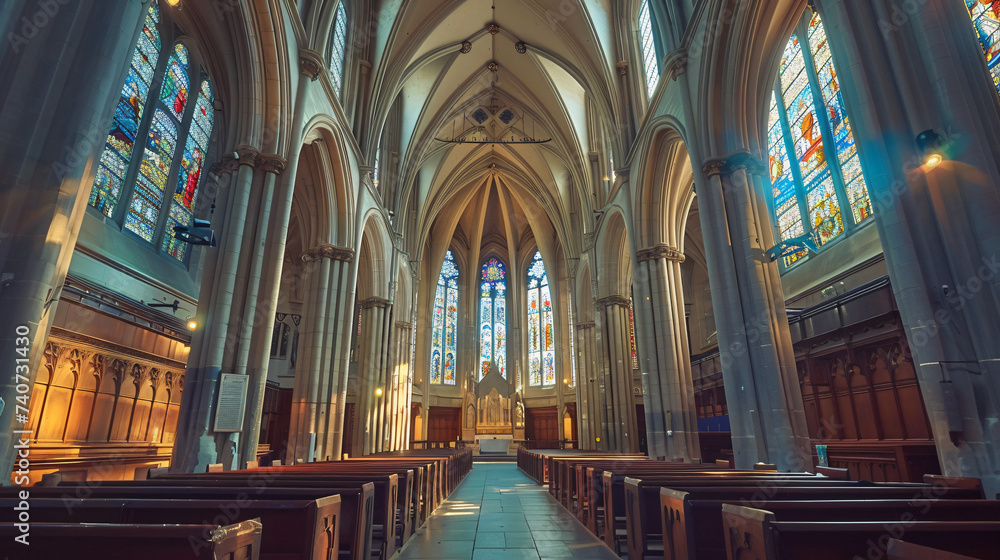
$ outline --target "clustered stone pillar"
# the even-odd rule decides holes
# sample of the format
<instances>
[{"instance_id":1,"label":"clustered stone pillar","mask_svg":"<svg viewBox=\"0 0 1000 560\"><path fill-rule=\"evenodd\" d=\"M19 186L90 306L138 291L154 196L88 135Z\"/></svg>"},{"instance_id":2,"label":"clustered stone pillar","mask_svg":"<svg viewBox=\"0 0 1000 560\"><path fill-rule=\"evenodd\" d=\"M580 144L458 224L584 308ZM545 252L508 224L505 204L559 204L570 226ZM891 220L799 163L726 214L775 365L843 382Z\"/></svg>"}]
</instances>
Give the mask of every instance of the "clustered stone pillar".
<instances>
[{"instance_id":1,"label":"clustered stone pillar","mask_svg":"<svg viewBox=\"0 0 1000 560\"><path fill-rule=\"evenodd\" d=\"M344 418L352 321L356 269L353 250L331 245L323 245L302 253L301 259L306 265L307 287L305 296L306 304L300 343L298 364L293 390L289 437L286 459L289 463L314 460L339 460L342 453ZM315 437L315 447L310 455L311 440Z\"/></svg>"},{"instance_id":2,"label":"clustered stone pillar","mask_svg":"<svg viewBox=\"0 0 1000 560\"><path fill-rule=\"evenodd\" d=\"M0 482L7 485L14 461L15 430L24 429L24 418L18 418L26 403L42 358L58 299L76 243L88 199L132 51L148 5L130 0L107 0L100 2L40 2L25 0L8 0L3 7L3 36L5 43L0 55L0 117L5 133L0 139L0 310L0 357L5 368L0 380L0 396L5 404L0 419Z\"/></svg>"},{"instance_id":3,"label":"clustered stone pillar","mask_svg":"<svg viewBox=\"0 0 1000 560\"><path fill-rule=\"evenodd\" d=\"M381 411L381 420L375 428L375 452L404 450L408 444L409 404L411 393L410 387L412 380L410 365L412 350L412 327L409 322L395 321L390 346L390 370L387 376L388 383L380 404Z\"/></svg>"},{"instance_id":4,"label":"clustered stone pillar","mask_svg":"<svg viewBox=\"0 0 1000 560\"><path fill-rule=\"evenodd\" d=\"M362 341L358 363L359 390L358 395L358 403L355 408L358 420L356 424L360 437L356 438L355 451L351 456L358 456L374 453L377 447L378 427L383 420L386 398L386 362L389 357L388 328L392 307L392 303L388 300L378 297L371 297L362 301Z\"/></svg>"},{"instance_id":5,"label":"clustered stone pillar","mask_svg":"<svg viewBox=\"0 0 1000 560\"><path fill-rule=\"evenodd\" d=\"M732 429L733 448L737 468L749 468L756 462L774 463L781 470L803 470L812 468L807 428L777 265L759 261L762 252L774 244L761 180L766 169L746 153L741 152L725 160L710 160L695 177L722 367Z\"/></svg>"},{"instance_id":6,"label":"clustered stone pillar","mask_svg":"<svg viewBox=\"0 0 1000 560\"><path fill-rule=\"evenodd\" d=\"M262 317L257 311L258 297L264 279L264 250L271 222L271 209L276 182L286 163L279 155L265 154L250 146L242 146L236 149L238 160L227 156L220 160L222 172L236 173L223 197L223 214L216 223L223 223L220 246L206 254L206 266L203 276L198 315L203 318L204 328L193 342L187 370L188 390L184 393L171 469L182 472L202 471L209 463L222 463L226 469L239 468L238 458L248 454L240 449L256 448L256 441L241 440L239 432L216 432L212 423L215 419L217 391L221 373L248 374L252 335L256 329L270 327L272 316ZM243 432L249 423L260 421L259 411L249 409L244 414ZM264 381L259 371L255 379L248 379L248 394L252 395Z\"/></svg>"},{"instance_id":7,"label":"clustered stone pillar","mask_svg":"<svg viewBox=\"0 0 1000 560\"><path fill-rule=\"evenodd\" d=\"M598 439L603 432L600 420L602 415L599 409L600 395L597 384L597 365L595 331L595 322L581 322L575 325L578 381L578 411L580 448L587 450L599 450L604 449Z\"/></svg>"},{"instance_id":8,"label":"clustered stone pillar","mask_svg":"<svg viewBox=\"0 0 1000 560\"><path fill-rule=\"evenodd\" d=\"M632 368L629 309L629 298L621 296L610 296L597 301L598 310L603 310L603 338L605 345L607 358L605 362L604 379L599 400L606 419L605 437L607 441L606 449L623 452L637 452L639 448Z\"/></svg>"},{"instance_id":9,"label":"clustered stone pillar","mask_svg":"<svg viewBox=\"0 0 1000 560\"><path fill-rule=\"evenodd\" d=\"M684 261L684 255L677 249L664 244L637 251L638 269L635 276L636 296L634 307L639 356L644 383L649 389L644 397L648 454L654 458L700 462L701 455L698 438L697 417L687 337L680 264Z\"/></svg>"},{"instance_id":10,"label":"clustered stone pillar","mask_svg":"<svg viewBox=\"0 0 1000 560\"><path fill-rule=\"evenodd\" d=\"M980 478L989 497L1000 491L1000 354L1000 163L1000 104L966 5L960 2L865 3L823 0L817 3L830 37L847 37L851 40L830 42L864 170L874 216L899 312L907 333L909 357L916 370L943 475ZM944 159L938 166L926 166L915 137L930 128L941 136Z\"/></svg>"}]
</instances>

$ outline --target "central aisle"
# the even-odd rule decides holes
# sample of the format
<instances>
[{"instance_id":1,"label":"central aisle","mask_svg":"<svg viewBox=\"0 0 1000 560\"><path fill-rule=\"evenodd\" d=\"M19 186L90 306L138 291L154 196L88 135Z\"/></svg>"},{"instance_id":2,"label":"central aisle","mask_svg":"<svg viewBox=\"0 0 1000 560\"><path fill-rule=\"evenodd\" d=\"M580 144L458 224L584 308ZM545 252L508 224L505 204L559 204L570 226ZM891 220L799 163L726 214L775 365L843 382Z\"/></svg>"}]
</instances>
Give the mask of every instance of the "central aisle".
<instances>
[{"instance_id":1,"label":"central aisle","mask_svg":"<svg viewBox=\"0 0 1000 560\"><path fill-rule=\"evenodd\" d=\"M464 560L574 558L618 560L617 556L549 495L546 488L537 485L518 470L514 463L476 463L472 471L447 500L433 514L402 550L398 559L460 559Z\"/></svg>"}]
</instances>

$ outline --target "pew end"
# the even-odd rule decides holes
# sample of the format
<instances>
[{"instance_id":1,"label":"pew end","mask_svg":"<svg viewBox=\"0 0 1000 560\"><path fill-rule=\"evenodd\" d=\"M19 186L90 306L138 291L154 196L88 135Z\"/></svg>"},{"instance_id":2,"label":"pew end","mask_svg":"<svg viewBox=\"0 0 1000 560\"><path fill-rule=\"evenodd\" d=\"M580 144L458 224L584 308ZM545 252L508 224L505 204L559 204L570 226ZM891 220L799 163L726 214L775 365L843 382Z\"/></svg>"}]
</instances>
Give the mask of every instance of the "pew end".
<instances>
[{"instance_id":1,"label":"pew end","mask_svg":"<svg viewBox=\"0 0 1000 560\"><path fill-rule=\"evenodd\" d=\"M840 468L817 466L815 469L816 473L835 480L851 480L849 470L848 468Z\"/></svg>"},{"instance_id":2,"label":"pew end","mask_svg":"<svg viewBox=\"0 0 1000 560\"><path fill-rule=\"evenodd\" d=\"M83 482L87 480L87 470L76 470L72 471L59 471L43 475L41 481L37 484L40 486L58 486L62 481L73 482Z\"/></svg>"},{"instance_id":3,"label":"pew end","mask_svg":"<svg viewBox=\"0 0 1000 560\"><path fill-rule=\"evenodd\" d=\"M758 462L753 465L753 471L777 472L777 468L775 464L769 464Z\"/></svg>"},{"instance_id":4,"label":"pew end","mask_svg":"<svg viewBox=\"0 0 1000 560\"><path fill-rule=\"evenodd\" d=\"M733 469L734 467L732 461L727 459L716 459L715 464L717 468L724 469Z\"/></svg>"},{"instance_id":5,"label":"pew end","mask_svg":"<svg viewBox=\"0 0 1000 560\"><path fill-rule=\"evenodd\" d=\"M887 549L887 558L890 560L976 560L975 558L911 543L896 539L891 539L888 544Z\"/></svg>"},{"instance_id":6,"label":"pew end","mask_svg":"<svg viewBox=\"0 0 1000 560\"><path fill-rule=\"evenodd\" d=\"M763 560L776 557L772 534L764 530L765 522L773 521L775 516L769 511L727 503L722 505L722 511L727 560Z\"/></svg>"},{"instance_id":7,"label":"pew end","mask_svg":"<svg viewBox=\"0 0 1000 560\"><path fill-rule=\"evenodd\" d=\"M979 490L982 498L986 497L980 478L964 477L952 477L941 475L924 474L923 479L924 483L951 488L958 488Z\"/></svg>"}]
</instances>

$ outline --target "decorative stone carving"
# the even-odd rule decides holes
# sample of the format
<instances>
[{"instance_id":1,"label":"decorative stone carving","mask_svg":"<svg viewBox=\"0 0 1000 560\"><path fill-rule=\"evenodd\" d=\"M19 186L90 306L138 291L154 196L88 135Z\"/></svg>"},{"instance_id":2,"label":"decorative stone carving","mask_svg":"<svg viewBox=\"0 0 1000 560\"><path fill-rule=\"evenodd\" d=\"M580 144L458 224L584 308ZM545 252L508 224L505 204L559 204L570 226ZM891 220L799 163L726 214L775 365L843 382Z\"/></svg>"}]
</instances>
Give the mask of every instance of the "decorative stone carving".
<instances>
[{"instance_id":1,"label":"decorative stone carving","mask_svg":"<svg viewBox=\"0 0 1000 560\"><path fill-rule=\"evenodd\" d=\"M460 49L460 53L465 54L471 52L472 48L472 43L468 41L463 41Z\"/></svg>"},{"instance_id":2,"label":"decorative stone carving","mask_svg":"<svg viewBox=\"0 0 1000 560\"><path fill-rule=\"evenodd\" d=\"M361 302L363 309L374 308L374 307L387 308L391 306L391 302L383 298L375 297L371 297L366 299Z\"/></svg>"},{"instance_id":3,"label":"decorative stone carving","mask_svg":"<svg viewBox=\"0 0 1000 560\"><path fill-rule=\"evenodd\" d=\"M279 175L283 172L287 164L287 160L277 155L273 154L265 155L259 153L255 167L269 173L273 173Z\"/></svg>"},{"instance_id":4,"label":"decorative stone carving","mask_svg":"<svg viewBox=\"0 0 1000 560\"><path fill-rule=\"evenodd\" d=\"M607 296L596 301L596 305L600 307L606 307L614 305L618 305L624 307L630 307L630 302L629 298L618 295Z\"/></svg>"},{"instance_id":5,"label":"decorative stone carving","mask_svg":"<svg viewBox=\"0 0 1000 560\"><path fill-rule=\"evenodd\" d=\"M662 258L672 261L681 263L685 261L685 256L681 251L674 247L664 244L660 244L655 246L643 249L637 250L637 258L638 262L642 262Z\"/></svg>"},{"instance_id":6,"label":"decorative stone carving","mask_svg":"<svg viewBox=\"0 0 1000 560\"><path fill-rule=\"evenodd\" d=\"M261 156L260 151L251 146L244 145L236 148L236 152L239 156L238 163L240 165L246 165L252 167L256 167Z\"/></svg>"},{"instance_id":7,"label":"decorative stone carving","mask_svg":"<svg viewBox=\"0 0 1000 560\"><path fill-rule=\"evenodd\" d=\"M306 263L320 260L324 258L346 262L352 262L354 255L354 251L350 249L333 245L321 245L321 246L305 251L299 258Z\"/></svg>"},{"instance_id":8,"label":"decorative stone carving","mask_svg":"<svg viewBox=\"0 0 1000 560\"><path fill-rule=\"evenodd\" d=\"M299 53L300 71L305 75L310 77L312 81L317 80L325 68L325 62L322 55L318 52L306 49L300 49Z\"/></svg>"},{"instance_id":9,"label":"decorative stone carving","mask_svg":"<svg viewBox=\"0 0 1000 560\"><path fill-rule=\"evenodd\" d=\"M234 172L238 169L239 163L237 159L231 155L222 155L211 167L209 172L217 176Z\"/></svg>"},{"instance_id":10,"label":"decorative stone carving","mask_svg":"<svg viewBox=\"0 0 1000 560\"><path fill-rule=\"evenodd\" d=\"M627 73L628 67L629 65L627 60L623 60L618 62L617 62L615 66L619 75L624 77Z\"/></svg>"}]
</instances>

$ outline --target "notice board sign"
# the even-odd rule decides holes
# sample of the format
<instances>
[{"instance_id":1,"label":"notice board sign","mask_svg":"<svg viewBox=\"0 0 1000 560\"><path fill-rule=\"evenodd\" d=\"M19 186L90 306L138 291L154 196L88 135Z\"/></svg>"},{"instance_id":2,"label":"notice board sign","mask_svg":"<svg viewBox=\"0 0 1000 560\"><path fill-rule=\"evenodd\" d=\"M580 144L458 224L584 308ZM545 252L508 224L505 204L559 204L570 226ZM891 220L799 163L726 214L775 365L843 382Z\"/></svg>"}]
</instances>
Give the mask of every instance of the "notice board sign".
<instances>
[{"instance_id":1,"label":"notice board sign","mask_svg":"<svg viewBox=\"0 0 1000 560\"><path fill-rule=\"evenodd\" d=\"M223 373L221 379L216 405L214 432L242 432L246 399L248 375Z\"/></svg>"}]
</instances>

